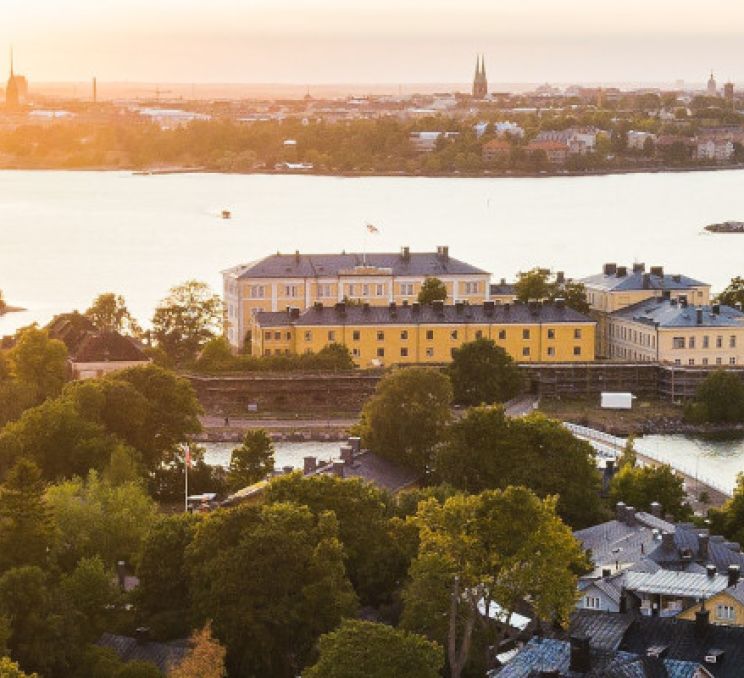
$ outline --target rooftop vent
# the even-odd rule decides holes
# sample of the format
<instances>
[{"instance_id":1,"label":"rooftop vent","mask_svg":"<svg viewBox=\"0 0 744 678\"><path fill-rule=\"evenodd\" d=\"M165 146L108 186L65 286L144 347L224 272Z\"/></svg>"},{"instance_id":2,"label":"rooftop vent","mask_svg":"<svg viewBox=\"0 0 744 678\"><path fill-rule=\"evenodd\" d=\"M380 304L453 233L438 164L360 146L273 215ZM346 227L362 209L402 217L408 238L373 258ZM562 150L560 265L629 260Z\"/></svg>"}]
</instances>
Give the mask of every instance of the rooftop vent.
<instances>
[{"instance_id":1,"label":"rooftop vent","mask_svg":"<svg viewBox=\"0 0 744 678\"><path fill-rule=\"evenodd\" d=\"M661 659L666 657L668 653L668 646L664 645L652 645L647 648L646 652L646 656L653 658Z\"/></svg>"},{"instance_id":2,"label":"rooftop vent","mask_svg":"<svg viewBox=\"0 0 744 678\"><path fill-rule=\"evenodd\" d=\"M706 652L704 657L704 661L706 664L717 665L721 663L724 659L725 651L721 649L711 649Z\"/></svg>"}]
</instances>

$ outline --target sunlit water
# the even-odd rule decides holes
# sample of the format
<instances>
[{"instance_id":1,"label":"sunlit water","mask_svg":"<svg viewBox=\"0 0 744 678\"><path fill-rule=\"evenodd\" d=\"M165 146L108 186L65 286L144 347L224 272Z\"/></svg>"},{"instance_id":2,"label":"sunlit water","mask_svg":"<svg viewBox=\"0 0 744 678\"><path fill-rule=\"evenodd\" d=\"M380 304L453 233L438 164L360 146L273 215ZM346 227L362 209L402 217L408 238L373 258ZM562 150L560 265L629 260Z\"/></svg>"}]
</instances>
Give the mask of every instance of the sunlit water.
<instances>
[{"instance_id":1,"label":"sunlit water","mask_svg":"<svg viewBox=\"0 0 744 678\"><path fill-rule=\"evenodd\" d=\"M319 460L328 461L338 459L342 442L277 442L275 446L275 468L280 469L286 466L302 469L304 456L314 456ZM239 443L201 443L205 450L205 462L211 465L228 467L232 451Z\"/></svg>"}]
</instances>

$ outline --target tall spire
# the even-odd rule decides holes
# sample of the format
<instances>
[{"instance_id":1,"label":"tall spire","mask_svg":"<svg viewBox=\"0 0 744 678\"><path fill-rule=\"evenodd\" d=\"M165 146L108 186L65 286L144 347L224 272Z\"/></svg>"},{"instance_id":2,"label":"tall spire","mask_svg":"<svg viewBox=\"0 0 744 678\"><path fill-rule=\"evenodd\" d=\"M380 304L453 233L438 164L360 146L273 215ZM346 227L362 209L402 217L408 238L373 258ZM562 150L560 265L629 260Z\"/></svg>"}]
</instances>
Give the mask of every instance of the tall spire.
<instances>
[{"instance_id":1,"label":"tall spire","mask_svg":"<svg viewBox=\"0 0 744 678\"><path fill-rule=\"evenodd\" d=\"M14 63L13 52L13 48L11 45L10 52L10 77L12 78L14 75Z\"/></svg>"},{"instance_id":2,"label":"tall spire","mask_svg":"<svg viewBox=\"0 0 744 678\"><path fill-rule=\"evenodd\" d=\"M484 79L486 77L485 62L485 58L484 54L482 55L481 56L481 62L482 68L481 73Z\"/></svg>"},{"instance_id":3,"label":"tall spire","mask_svg":"<svg viewBox=\"0 0 744 678\"><path fill-rule=\"evenodd\" d=\"M475 75L476 79L479 76L480 72L480 59L478 54L476 54L476 64Z\"/></svg>"}]
</instances>

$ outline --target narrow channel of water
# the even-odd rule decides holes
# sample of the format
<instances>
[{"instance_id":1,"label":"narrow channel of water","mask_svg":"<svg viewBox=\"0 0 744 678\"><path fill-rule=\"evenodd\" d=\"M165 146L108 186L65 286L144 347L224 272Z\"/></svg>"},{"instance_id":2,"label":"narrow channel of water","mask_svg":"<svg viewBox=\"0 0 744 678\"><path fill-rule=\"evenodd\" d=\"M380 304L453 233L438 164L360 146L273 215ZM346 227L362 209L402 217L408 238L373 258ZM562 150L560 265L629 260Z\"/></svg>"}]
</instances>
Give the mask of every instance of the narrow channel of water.
<instances>
[{"instance_id":1,"label":"narrow channel of water","mask_svg":"<svg viewBox=\"0 0 744 678\"><path fill-rule=\"evenodd\" d=\"M302 469L303 465L303 457L308 456L314 456L321 460L331 460L339 457L341 442L283 442L275 443L275 465L277 469L289 466ZM201 445L205 448L205 462L211 465L228 467L232 451L239 443L205 443Z\"/></svg>"}]
</instances>

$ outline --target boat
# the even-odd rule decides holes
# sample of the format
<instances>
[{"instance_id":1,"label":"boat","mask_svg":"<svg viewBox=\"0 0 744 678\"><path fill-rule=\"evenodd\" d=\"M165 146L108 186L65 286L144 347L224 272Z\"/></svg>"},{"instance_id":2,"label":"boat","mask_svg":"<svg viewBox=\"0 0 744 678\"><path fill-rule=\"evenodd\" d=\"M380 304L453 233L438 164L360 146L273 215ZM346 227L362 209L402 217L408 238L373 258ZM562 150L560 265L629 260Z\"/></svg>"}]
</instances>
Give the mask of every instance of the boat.
<instances>
[{"instance_id":1,"label":"boat","mask_svg":"<svg viewBox=\"0 0 744 678\"><path fill-rule=\"evenodd\" d=\"M744 233L744 222L736 221L727 221L721 223L705 226L705 230L714 233Z\"/></svg>"},{"instance_id":2,"label":"boat","mask_svg":"<svg viewBox=\"0 0 744 678\"><path fill-rule=\"evenodd\" d=\"M223 209L221 213L221 218L224 219L230 219L232 215L230 210L224 209Z\"/></svg>"}]
</instances>

